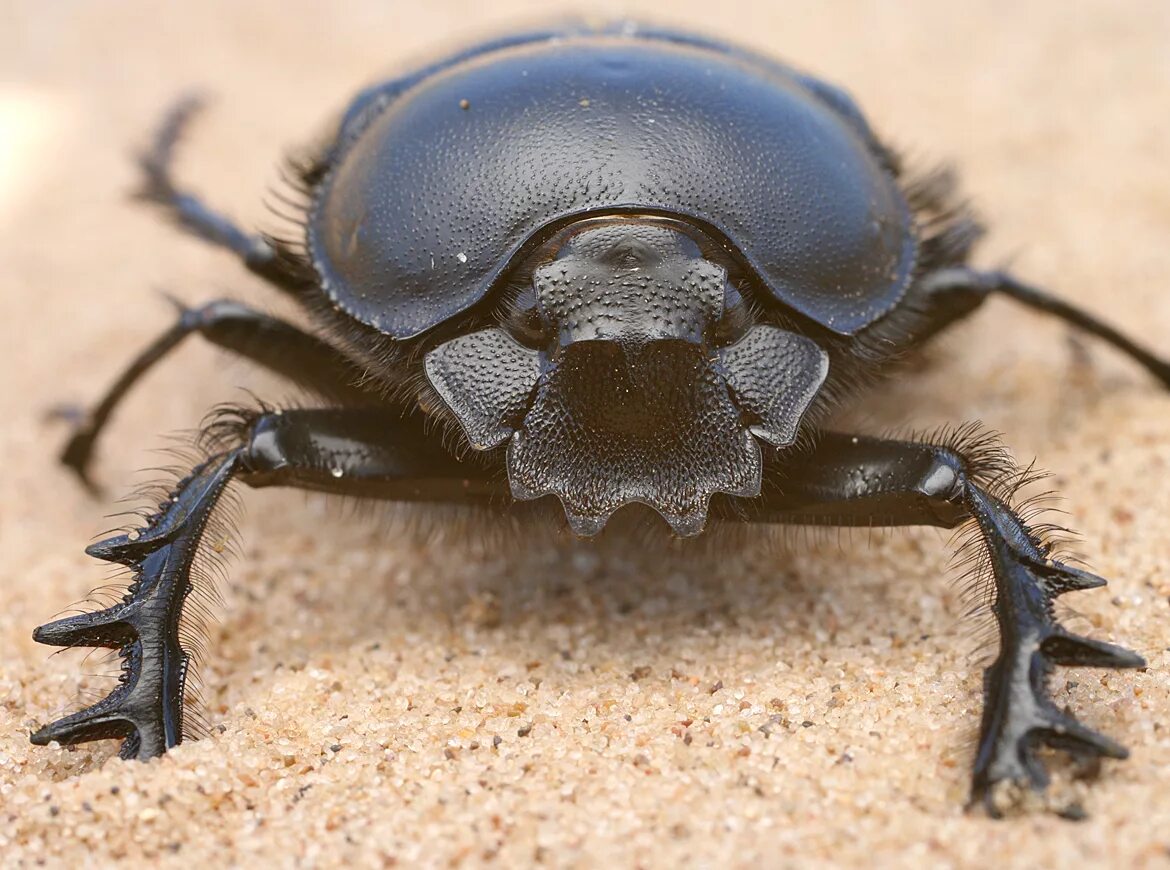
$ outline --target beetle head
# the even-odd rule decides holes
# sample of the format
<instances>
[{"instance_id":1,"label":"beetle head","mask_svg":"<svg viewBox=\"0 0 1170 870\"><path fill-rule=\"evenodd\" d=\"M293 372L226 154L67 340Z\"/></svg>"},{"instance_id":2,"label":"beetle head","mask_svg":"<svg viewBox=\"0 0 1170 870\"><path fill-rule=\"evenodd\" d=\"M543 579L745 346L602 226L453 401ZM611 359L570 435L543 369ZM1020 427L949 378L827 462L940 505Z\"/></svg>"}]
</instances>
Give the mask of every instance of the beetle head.
<instances>
[{"instance_id":1,"label":"beetle head","mask_svg":"<svg viewBox=\"0 0 1170 870\"><path fill-rule=\"evenodd\" d=\"M710 241L695 229L665 218L627 217L581 221L554 237L534 256L531 286L518 296L511 332L495 327L447 341L426 355L425 368L430 382L458 419L475 449L489 449L507 442L508 479L515 498L531 499L552 493L560 498L573 531L583 536L597 533L616 509L639 501L656 509L679 535L698 534L705 525L709 499L716 491L738 496L758 496L763 473L759 438L781 448L793 444L800 421L827 375L828 357L811 339L770 326L733 327L743 301L714 257Z\"/></svg>"}]
</instances>

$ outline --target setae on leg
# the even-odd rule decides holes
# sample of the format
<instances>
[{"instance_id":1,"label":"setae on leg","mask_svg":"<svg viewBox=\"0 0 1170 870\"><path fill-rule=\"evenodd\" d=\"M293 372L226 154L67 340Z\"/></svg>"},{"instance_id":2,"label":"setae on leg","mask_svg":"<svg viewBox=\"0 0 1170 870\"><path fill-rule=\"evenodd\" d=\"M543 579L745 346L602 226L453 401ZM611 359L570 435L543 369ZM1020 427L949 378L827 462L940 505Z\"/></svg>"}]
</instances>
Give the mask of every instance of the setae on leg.
<instances>
[{"instance_id":1,"label":"setae on leg","mask_svg":"<svg viewBox=\"0 0 1170 870\"><path fill-rule=\"evenodd\" d=\"M123 661L118 685L107 697L92 706L47 725L31 735L32 743L44 745L52 741L68 744L103 738L124 738L121 751L122 758L149 758L180 742L183 732L183 699L190 657L180 644L180 626L183 604L193 588L192 568L203 533L217 503L238 464L240 454L236 451L207 460L176 485L172 501L148 518L146 528L99 542L87 548L87 554L131 568L133 579L121 602L107 609L62 619L36 628L33 640L60 647L93 646L117 649Z\"/></svg>"},{"instance_id":2,"label":"setae on leg","mask_svg":"<svg viewBox=\"0 0 1170 870\"><path fill-rule=\"evenodd\" d=\"M780 523L846 525L929 525L950 528L973 519L989 556L995 591L992 606L1002 640L997 657L985 673L983 717L972 782L973 799L982 799L993 814L1000 813L995 786L1012 782L1043 791L1049 778L1036 752L1042 744L1069 752L1079 759L1126 758L1125 748L1088 728L1053 703L1046 684L1056 665L1119 668L1143 668L1143 657L1121 647L1073 634L1057 622L1052 602L1062 593L1104 586L1106 580L1051 558L1048 546L1009 505L1011 470L1002 454L987 442L953 447L826 433L813 451L777 471L771 495L741 505L749 520Z\"/></svg>"},{"instance_id":3,"label":"setae on leg","mask_svg":"<svg viewBox=\"0 0 1170 870\"><path fill-rule=\"evenodd\" d=\"M227 485L235 478L251 486L286 486L407 501L488 501L507 492L492 475L456 461L426 436L419 418L405 418L396 410L296 410L245 415L210 430L223 447L179 482L142 528L96 543L86 550L92 556L129 567L133 578L121 602L107 609L58 620L36 629L34 640L56 646L96 646L119 650L123 671L116 689L96 704L43 727L30 736L33 743L43 745L53 741L68 744L113 737L123 738L122 757L145 759L161 754L183 739L183 701L190 656L181 643L180 626L184 602L193 588L192 568L204 532Z\"/></svg>"}]
</instances>

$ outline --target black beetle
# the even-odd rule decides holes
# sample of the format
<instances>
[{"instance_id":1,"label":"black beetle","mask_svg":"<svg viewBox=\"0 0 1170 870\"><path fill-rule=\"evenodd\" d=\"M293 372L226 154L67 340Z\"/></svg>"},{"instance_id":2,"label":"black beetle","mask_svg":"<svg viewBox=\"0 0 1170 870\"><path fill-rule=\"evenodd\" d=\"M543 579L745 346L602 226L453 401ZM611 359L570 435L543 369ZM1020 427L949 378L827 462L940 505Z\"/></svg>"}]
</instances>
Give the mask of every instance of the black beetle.
<instances>
[{"instance_id":1,"label":"black beetle","mask_svg":"<svg viewBox=\"0 0 1170 870\"><path fill-rule=\"evenodd\" d=\"M891 363L998 292L1064 319L1125 351L1170 386L1170 367L1096 319L1004 273L977 271L966 264L982 229L943 173L912 177L843 91L773 61L702 37L625 25L532 32L483 44L358 94L327 144L293 168L305 204L300 242L246 233L174 184L168 165L192 102L171 113L144 158L144 194L186 229L238 254L246 266L304 306L316 335L232 301L218 301L190 311L140 356L79 426L62 457L84 480L96 438L117 402L141 373L192 332L267 367L323 397L323 408L236 410L207 425L207 456L171 488L140 527L90 546L90 555L129 567L134 581L115 607L51 622L34 633L43 644L115 648L122 658L122 680L108 698L33 733L34 744L123 737L122 757L149 759L182 741L184 684L189 660L178 628L201 538L229 481L403 500L511 504L554 495L576 534L595 535L615 511L634 502L651 507L681 536L697 535L712 515L726 522L840 525L974 525L990 566L1001 647L985 676L985 704L972 790L997 813L997 783L1045 787L1042 743L1084 760L1126 757L1126 750L1058 708L1045 687L1054 665L1141 668L1143 658L1120 647L1072 634L1054 618L1053 600L1064 592L1101 586L1105 580L1057 560L1043 531L1023 520L1012 498L1024 478L994 441L973 428L919 442L827 432L826 413L890 368Z\"/></svg>"}]
</instances>

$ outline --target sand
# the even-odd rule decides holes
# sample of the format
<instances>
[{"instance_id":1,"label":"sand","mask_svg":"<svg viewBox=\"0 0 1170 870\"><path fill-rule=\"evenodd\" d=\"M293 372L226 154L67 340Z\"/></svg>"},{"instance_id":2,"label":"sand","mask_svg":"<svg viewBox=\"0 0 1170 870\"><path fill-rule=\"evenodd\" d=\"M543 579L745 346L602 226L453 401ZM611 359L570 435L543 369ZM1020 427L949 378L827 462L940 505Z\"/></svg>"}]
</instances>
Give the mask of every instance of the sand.
<instances>
[{"instance_id":1,"label":"sand","mask_svg":"<svg viewBox=\"0 0 1170 870\"><path fill-rule=\"evenodd\" d=\"M66 433L43 415L54 402L93 400L130 354L169 322L160 288L193 302L228 294L256 302L272 298L229 257L182 236L126 197L135 180L128 156L172 97L195 86L213 99L180 158L183 177L247 224L269 221L261 203L283 149L304 140L357 86L391 64L547 9L546 4L389 4L217 3L7 4L0 14L0 355L0 649L0 860L7 866L96 866L148 861L163 866L811 866L1158 866L1170 863L1170 652L1170 398L1128 361L1008 302L993 302L857 412L867 431L977 419L1002 432L1019 457L1049 468L1087 559L1112 585L1066 598L1069 626L1134 647L1150 660L1145 672L1060 671L1055 697L1133 750L1090 785L1068 787L1089 817L1076 823L1039 811L999 822L963 810L980 704L980 662L989 648L948 579L948 536L927 530L779 542L770 533L685 549L621 535L590 546L543 528L495 542L491 522L439 517L424 535L407 518L366 520L295 492L244 492L241 558L231 565L201 671L207 736L146 765L119 761L110 741L70 750L29 746L27 731L109 688L109 664L33 644L30 631L107 580L106 567L81 553L144 467L166 463L151 451L244 387L278 400L287 388L193 342L150 376L117 417L96 466L107 493L91 499L53 460ZM953 160L993 229L978 262L1013 268L1109 318L1150 345L1170 348L1170 7L1165 2L756 3L597 4L593 12L645 14L737 39L849 86L880 129L918 161Z\"/></svg>"}]
</instances>

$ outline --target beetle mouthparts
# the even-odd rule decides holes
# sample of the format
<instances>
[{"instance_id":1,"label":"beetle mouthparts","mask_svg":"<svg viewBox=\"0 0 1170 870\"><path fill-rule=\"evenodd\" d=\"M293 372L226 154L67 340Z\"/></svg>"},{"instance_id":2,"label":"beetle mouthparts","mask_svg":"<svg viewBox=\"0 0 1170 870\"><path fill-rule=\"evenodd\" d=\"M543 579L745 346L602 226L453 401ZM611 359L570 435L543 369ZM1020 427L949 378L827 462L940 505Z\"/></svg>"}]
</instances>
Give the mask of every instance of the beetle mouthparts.
<instances>
[{"instance_id":1,"label":"beetle mouthparts","mask_svg":"<svg viewBox=\"0 0 1170 870\"><path fill-rule=\"evenodd\" d=\"M702 347L682 340L663 340L631 348L612 341L577 342L565 348L560 360L540 379L530 408L508 449L508 472L514 497L527 500L551 493L560 498L573 532L584 537L598 533L615 510L631 502L645 503L658 511L678 535L687 536L702 532L711 495L717 491L739 496L759 495L763 464L759 447L742 423L721 372L711 364Z\"/></svg>"},{"instance_id":2,"label":"beetle mouthparts","mask_svg":"<svg viewBox=\"0 0 1170 870\"><path fill-rule=\"evenodd\" d=\"M755 326L737 343L712 354L687 340L658 340L635 346L605 340L573 342L553 361L539 352L521 346L500 329L490 329L453 339L426 354L426 375L476 449L490 449L508 442L507 467L513 497L526 501L550 494L560 498L572 530L583 537L599 533L615 510L634 501L654 507L680 536L697 535L705 526L709 501L716 491L744 498L760 494L762 457L757 438L778 447L790 447L828 372L828 356L813 340L769 326Z\"/></svg>"}]
</instances>

